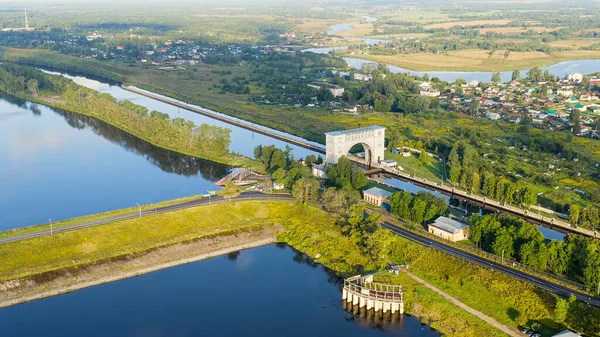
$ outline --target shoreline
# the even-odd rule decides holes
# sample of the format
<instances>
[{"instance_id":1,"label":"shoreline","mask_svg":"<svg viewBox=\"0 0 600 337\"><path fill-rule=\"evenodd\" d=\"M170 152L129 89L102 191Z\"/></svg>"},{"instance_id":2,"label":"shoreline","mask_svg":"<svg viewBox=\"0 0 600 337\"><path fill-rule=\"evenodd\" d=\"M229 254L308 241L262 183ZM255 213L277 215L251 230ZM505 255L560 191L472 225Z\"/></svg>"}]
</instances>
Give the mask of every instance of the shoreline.
<instances>
[{"instance_id":1,"label":"shoreline","mask_svg":"<svg viewBox=\"0 0 600 337\"><path fill-rule=\"evenodd\" d=\"M255 248L276 243L279 241L273 236L248 242L238 244L183 258L139 269L118 273L114 275L102 277L80 283L73 286L64 286L17 298L0 300L0 308L13 306L37 300L56 296L91 287L103 284L122 280L154 272L165 269L208 259L247 249ZM135 257L133 260L139 259Z\"/></svg>"}]
</instances>

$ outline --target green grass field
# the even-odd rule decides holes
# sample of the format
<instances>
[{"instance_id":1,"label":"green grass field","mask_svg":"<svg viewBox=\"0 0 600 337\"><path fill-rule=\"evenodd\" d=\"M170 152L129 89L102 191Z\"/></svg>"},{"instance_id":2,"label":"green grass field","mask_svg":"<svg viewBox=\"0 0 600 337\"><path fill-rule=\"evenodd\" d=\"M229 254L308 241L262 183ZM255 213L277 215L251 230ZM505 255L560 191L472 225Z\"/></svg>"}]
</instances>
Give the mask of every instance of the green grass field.
<instances>
[{"instance_id":1,"label":"green grass field","mask_svg":"<svg viewBox=\"0 0 600 337\"><path fill-rule=\"evenodd\" d=\"M113 258L134 255L158 247L170 245L204 237L250 230L277 223L298 212L294 201L239 201L208 205L123 221L21 241L0 245L0 281L4 281L75 266L91 264ZM301 210L309 214L323 212L310 208Z\"/></svg>"}]
</instances>

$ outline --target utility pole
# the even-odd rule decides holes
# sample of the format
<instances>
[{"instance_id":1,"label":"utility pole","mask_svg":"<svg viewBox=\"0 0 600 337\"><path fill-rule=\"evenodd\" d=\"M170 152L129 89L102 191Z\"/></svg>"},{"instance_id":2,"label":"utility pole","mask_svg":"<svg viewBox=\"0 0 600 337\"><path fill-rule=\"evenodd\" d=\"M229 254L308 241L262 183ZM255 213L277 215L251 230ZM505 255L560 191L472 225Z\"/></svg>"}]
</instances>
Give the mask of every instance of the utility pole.
<instances>
[{"instance_id":1,"label":"utility pole","mask_svg":"<svg viewBox=\"0 0 600 337\"><path fill-rule=\"evenodd\" d=\"M138 207L139 212L139 216L141 219L142 215L141 206L140 207L139 203L136 203Z\"/></svg>"},{"instance_id":2,"label":"utility pole","mask_svg":"<svg viewBox=\"0 0 600 337\"><path fill-rule=\"evenodd\" d=\"M50 218L49 220L51 232L51 235L53 235L53 226Z\"/></svg>"},{"instance_id":3,"label":"utility pole","mask_svg":"<svg viewBox=\"0 0 600 337\"><path fill-rule=\"evenodd\" d=\"M209 198L209 206L211 203L211 197L212 193L211 192L207 190Z\"/></svg>"},{"instance_id":4,"label":"utility pole","mask_svg":"<svg viewBox=\"0 0 600 337\"><path fill-rule=\"evenodd\" d=\"M503 262L504 256L504 250L503 248L502 253L501 261L503 264L504 260Z\"/></svg>"}]
</instances>

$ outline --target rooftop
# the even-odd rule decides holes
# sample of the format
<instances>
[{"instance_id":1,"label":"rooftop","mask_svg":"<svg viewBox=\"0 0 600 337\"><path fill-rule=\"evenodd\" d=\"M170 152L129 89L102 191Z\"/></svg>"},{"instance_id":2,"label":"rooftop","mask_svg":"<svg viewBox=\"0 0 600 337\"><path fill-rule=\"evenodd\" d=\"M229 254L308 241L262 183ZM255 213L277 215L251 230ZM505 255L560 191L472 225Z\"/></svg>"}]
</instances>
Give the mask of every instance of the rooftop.
<instances>
[{"instance_id":1,"label":"rooftop","mask_svg":"<svg viewBox=\"0 0 600 337\"><path fill-rule=\"evenodd\" d=\"M360 133L366 131L384 130L386 128L385 127L374 125L370 126L369 126L361 128L348 130L336 131L327 132L324 134L331 136L337 136L351 134L356 133Z\"/></svg>"},{"instance_id":2,"label":"rooftop","mask_svg":"<svg viewBox=\"0 0 600 337\"><path fill-rule=\"evenodd\" d=\"M580 337L581 335L569 330L565 330L553 336L554 337Z\"/></svg>"},{"instance_id":3,"label":"rooftop","mask_svg":"<svg viewBox=\"0 0 600 337\"><path fill-rule=\"evenodd\" d=\"M390 196L392 193L390 192L377 187L373 187L369 189L362 192L365 194L368 194L376 197L383 198Z\"/></svg>"},{"instance_id":4,"label":"rooftop","mask_svg":"<svg viewBox=\"0 0 600 337\"><path fill-rule=\"evenodd\" d=\"M450 233L455 234L466 227L466 225L446 217L442 216L441 216L437 218L435 222L429 225Z\"/></svg>"}]
</instances>

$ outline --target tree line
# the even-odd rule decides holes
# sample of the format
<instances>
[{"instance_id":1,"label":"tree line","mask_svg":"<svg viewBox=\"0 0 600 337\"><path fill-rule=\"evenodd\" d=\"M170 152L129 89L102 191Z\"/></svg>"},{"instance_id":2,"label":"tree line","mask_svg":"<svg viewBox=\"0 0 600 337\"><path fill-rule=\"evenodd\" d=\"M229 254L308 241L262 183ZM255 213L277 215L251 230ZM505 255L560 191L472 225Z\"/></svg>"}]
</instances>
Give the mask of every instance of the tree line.
<instances>
[{"instance_id":1,"label":"tree line","mask_svg":"<svg viewBox=\"0 0 600 337\"><path fill-rule=\"evenodd\" d=\"M24 98L47 104L67 110L98 118L136 136L159 146L209 159L223 161L223 157L228 156L230 141L230 129L204 124L197 126L191 121L180 118L170 119L169 115L156 111L149 112L147 108L135 104L126 100L119 102L109 94L102 94L78 85L61 76L46 74L36 69L6 63L0 70L0 90Z\"/></svg>"},{"instance_id":2,"label":"tree line","mask_svg":"<svg viewBox=\"0 0 600 337\"><path fill-rule=\"evenodd\" d=\"M479 248L505 258L512 258L526 265L542 271L549 271L559 275L566 275L575 281L582 282L591 290L595 291L600 282L600 254L598 240L572 234L566 236L563 241L546 241L536 226L516 217L504 214L500 215L492 214L483 216L476 214L470 218L471 224L469 237Z\"/></svg>"}]
</instances>

